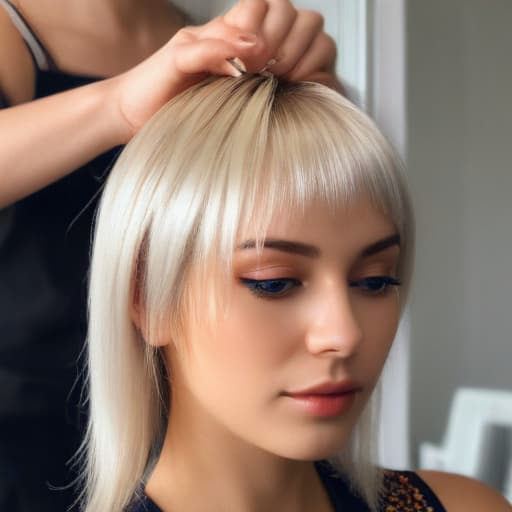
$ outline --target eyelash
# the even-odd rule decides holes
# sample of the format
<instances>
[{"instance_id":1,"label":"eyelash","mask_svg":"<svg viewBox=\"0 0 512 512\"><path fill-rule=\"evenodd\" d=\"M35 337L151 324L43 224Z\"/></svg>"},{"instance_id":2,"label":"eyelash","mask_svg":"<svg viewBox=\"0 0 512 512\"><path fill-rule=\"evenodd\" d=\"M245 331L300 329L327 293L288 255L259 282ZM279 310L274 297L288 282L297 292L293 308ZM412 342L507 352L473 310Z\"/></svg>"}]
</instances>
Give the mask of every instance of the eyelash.
<instances>
[{"instance_id":1,"label":"eyelash","mask_svg":"<svg viewBox=\"0 0 512 512\"><path fill-rule=\"evenodd\" d=\"M397 287L402 285L401 281L390 276L370 276L365 278L349 282L349 287L354 288L361 288L363 292L370 296L380 296L385 294L393 286ZM302 286L302 283L296 279L290 278L279 278L263 280L256 280L245 278L240 278L241 282L253 293L259 298L275 299L280 298L288 294L292 288L284 291L281 289L275 293L261 288L262 285L270 283L281 283L286 282L298 286Z\"/></svg>"}]
</instances>

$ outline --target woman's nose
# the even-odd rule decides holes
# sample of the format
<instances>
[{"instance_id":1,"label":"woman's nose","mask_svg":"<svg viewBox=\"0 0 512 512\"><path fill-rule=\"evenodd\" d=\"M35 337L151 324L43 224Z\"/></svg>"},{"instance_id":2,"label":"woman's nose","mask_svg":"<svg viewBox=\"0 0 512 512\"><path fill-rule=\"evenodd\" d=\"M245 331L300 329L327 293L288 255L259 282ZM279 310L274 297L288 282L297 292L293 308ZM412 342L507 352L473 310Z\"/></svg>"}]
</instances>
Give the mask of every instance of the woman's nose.
<instances>
[{"instance_id":1,"label":"woman's nose","mask_svg":"<svg viewBox=\"0 0 512 512\"><path fill-rule=\"evenodd\" d=\"M324 354L347 358L353 355L356 351L363 338L363 332L354 312L350 299L348 286L343 286L329 287L328 291L323 291L315 301L316 302L308 311L309 322L305 340L307 348L312 354L319 355Z\"/></svg>"}]
</instances>

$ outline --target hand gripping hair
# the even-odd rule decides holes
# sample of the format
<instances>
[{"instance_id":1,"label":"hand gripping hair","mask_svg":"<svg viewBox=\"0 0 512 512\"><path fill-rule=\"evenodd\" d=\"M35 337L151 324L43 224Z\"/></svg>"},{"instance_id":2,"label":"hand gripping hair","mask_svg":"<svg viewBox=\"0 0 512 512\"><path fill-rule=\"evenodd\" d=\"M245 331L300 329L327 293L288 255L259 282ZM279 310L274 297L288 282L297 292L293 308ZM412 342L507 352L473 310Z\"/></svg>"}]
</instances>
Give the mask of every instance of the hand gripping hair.
<instances>
[{"instance_id":1,"label":"hand gripping hair","mask_svg":"<svg viewBox=\"0 0 512 512\"><path fill-rule=\"evenodd\" d=\"M224 300L222 283L230 276L233 249L238 235L251 225L262 241L272 218L291 216L303 210L311 201L320 199L332 209L366 196L391 219L400 236L401 253L398 274L403 284L400 297L404 303L413 260L413 214L396 155L371 121L342 96L319 84L282 82L272 76L246 75L240 78L210 78L177 96L158 112L127 146L111 173L103 195L97 221L90 280L89 371L90 423L83 447L86 511L120 511L129 501L145 473L164 434L168 408L168 389L173 380L161 358L161 346L171 340L178 350L185 350L185 322L206 315L216 316ZM374 503L379 477L371 462L370 406L360 420L350 444L335 460L369 502Z\"/></svg>"}]
</instances>

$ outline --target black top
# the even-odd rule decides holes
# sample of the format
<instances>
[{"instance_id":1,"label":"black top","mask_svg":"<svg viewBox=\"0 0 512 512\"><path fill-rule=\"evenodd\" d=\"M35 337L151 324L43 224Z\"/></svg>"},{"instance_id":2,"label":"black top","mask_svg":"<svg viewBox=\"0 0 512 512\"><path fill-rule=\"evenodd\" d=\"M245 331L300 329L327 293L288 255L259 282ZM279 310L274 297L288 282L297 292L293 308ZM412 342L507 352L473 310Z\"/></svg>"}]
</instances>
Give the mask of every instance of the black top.
<instances>
[{"instance_id":1,"label":"black top","mask_svg":"<svg viewBox=\"0 0 512 512\"><path fill-rule=\"evenodd\" d=\"M385 470L384 475L384 490L378 512L446 512L446 510L431 489L416 473L408 471L397 471ZM336 474L330 465L325 462L318 462L316 466L317 471L330 499L334 512L369 512L369 509L365 503L350 487L346 480ZM162 512L160 508L140 489L137 497L128 508L126 512Z\"/></svg>"},{"instance_id":2,"label":"black top","mask_svg":"<svg viewBox=\"0 0 512 512\"><path fill-rule=\"evenodd\" d=\"M99 193L108 171L119 152L118 147L98 157L62 179L0 211L0 420L31 415L76 415L66 403L78 373L78 358L84 343L86 334L86 287L93 219ZM7 0L0 0L0 6L8 12L27 44L35 65L35 99L64 91L94 82L99 78L83 76L62 72L56 68L50 56L23 18ZM70 401L76 403L80 393L81 384L77 383ZM43 119L34 122L45 123Z\"/></svg>"}]
</instances>

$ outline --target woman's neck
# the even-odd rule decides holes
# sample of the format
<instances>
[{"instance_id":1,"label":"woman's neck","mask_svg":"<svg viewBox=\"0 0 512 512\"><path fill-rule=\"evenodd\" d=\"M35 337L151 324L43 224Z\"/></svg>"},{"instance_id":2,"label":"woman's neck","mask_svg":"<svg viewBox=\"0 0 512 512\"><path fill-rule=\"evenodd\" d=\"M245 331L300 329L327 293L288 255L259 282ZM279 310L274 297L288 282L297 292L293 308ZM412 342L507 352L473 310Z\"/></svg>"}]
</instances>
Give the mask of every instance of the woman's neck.
<instances>
[{"instance_id":1,"label":"woman's neck","mask_svg":"<svg viewBox=\"0 0 512 512\"><path fill-rule=\"evenodd\" d=\"M204 510L207 502L209 512L232 510L243 512L256 512L272 510L283 512L331 512L332 508L327 493L323 487L313 462L286 459L249 444L234 435L212 418L202 414L183 414L174 401L173 409L160 458L146 485L146 493L163 511L186 510L192 512Z\"/></svg>"}]
</instances>

